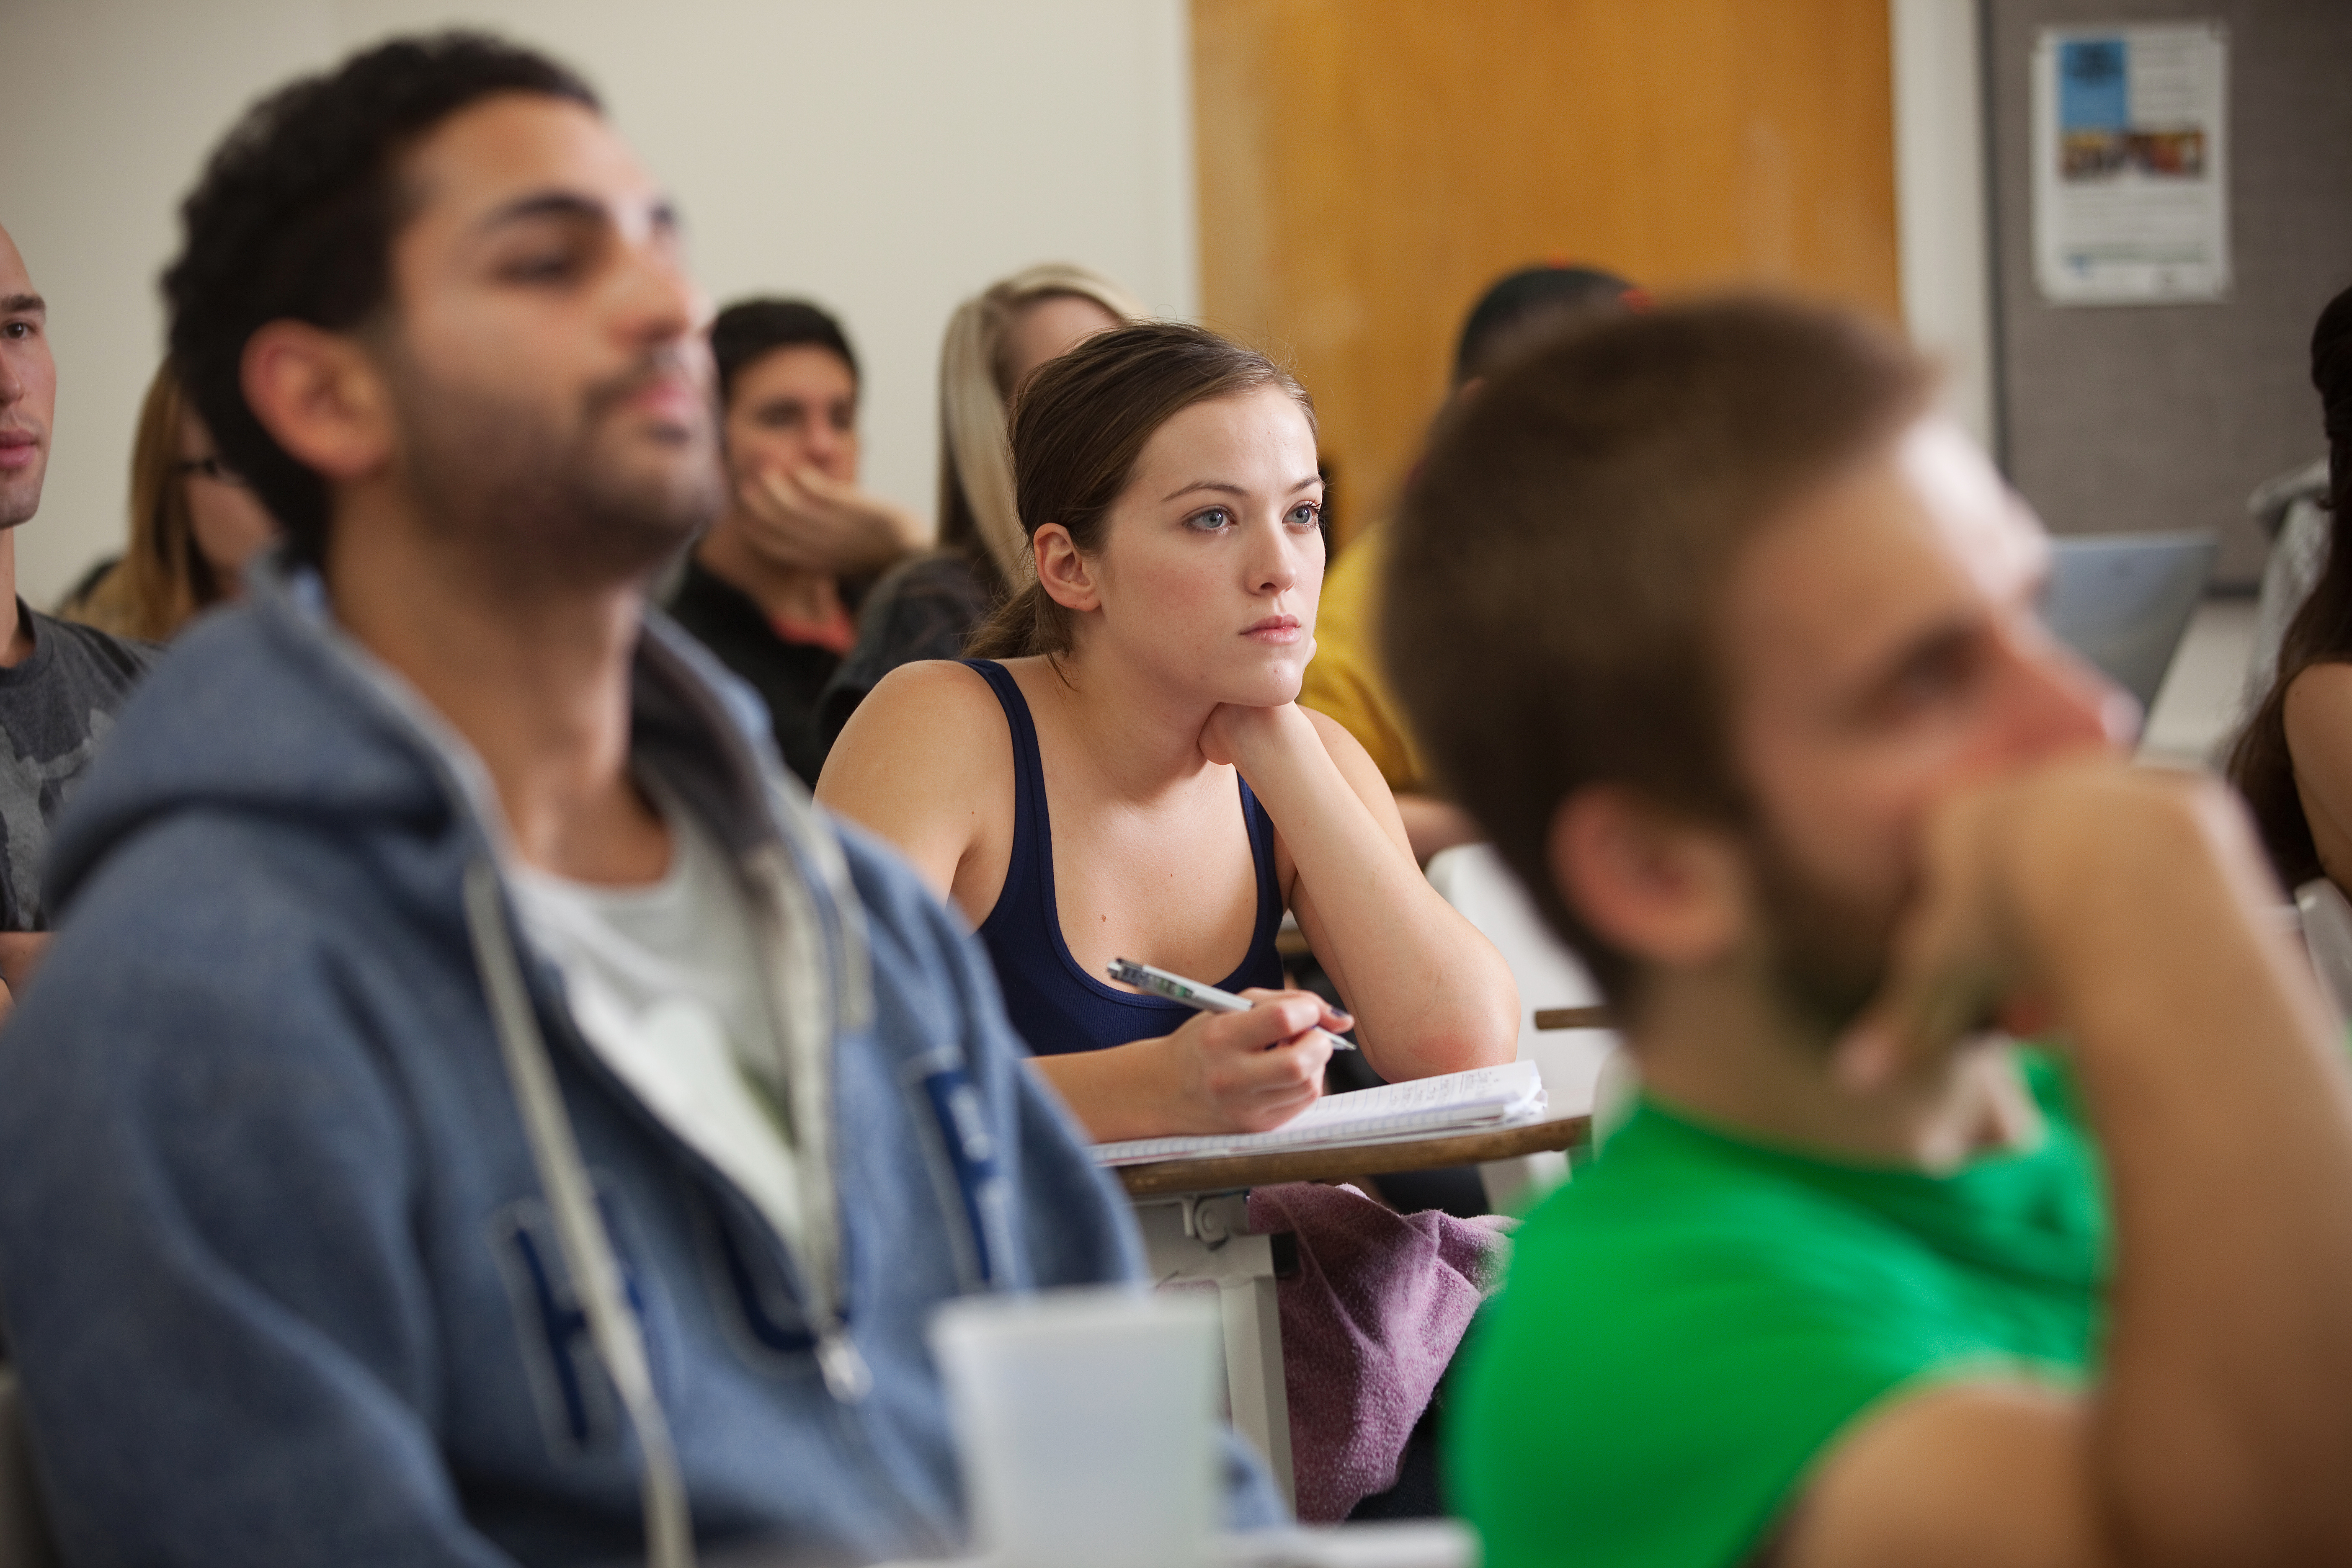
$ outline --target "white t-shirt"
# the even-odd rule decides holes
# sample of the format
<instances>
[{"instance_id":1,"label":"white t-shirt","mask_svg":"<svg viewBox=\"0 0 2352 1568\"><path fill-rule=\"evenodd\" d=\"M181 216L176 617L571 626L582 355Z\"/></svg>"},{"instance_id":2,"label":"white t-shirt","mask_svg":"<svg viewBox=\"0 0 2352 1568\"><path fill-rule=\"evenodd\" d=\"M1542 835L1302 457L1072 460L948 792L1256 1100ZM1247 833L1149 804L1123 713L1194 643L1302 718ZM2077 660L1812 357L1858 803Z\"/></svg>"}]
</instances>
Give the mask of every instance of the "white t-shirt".
<instances>
[{"instance_id":1,"label":"white t-shirt","mask_svg":"<svg viewBox=\"0 0 2352 1568\"><path fill-rule=\"evenodd\" d=\"M803 1210L786 1115L779 1100L781 1058L746 894L719 845L689 811L651 785L647 786L672 836L671 865L660 880L646 886L617 888L579 883L523 866L511 867L511 887L528 936L559 967L573 1016L593 1049L643 1103L737 1185L791 1246L802 1241Z\"/></svg>"}]
</instances>

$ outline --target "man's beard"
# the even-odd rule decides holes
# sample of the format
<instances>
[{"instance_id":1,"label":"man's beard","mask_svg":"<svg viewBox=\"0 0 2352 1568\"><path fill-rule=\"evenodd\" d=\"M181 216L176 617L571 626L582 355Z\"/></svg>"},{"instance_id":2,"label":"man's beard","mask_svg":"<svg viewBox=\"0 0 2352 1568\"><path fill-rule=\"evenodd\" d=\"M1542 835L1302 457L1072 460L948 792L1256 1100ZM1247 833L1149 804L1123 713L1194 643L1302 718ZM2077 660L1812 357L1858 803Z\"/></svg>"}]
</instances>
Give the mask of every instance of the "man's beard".
<instances>
[{"instance_id":1,"label":"man's beard","mask_svg":"<svg viewBox=\"0 0 2352 1568\"><path fill-rule=\"evenodd\" d=\"M1769 828L1758 828L1748 837L1749 855L1766 942L1765 978L1784 1011L1801 1026L1819 1033L1825 1043L1843 1036L1880 992L1890 969L1893 930L1902 901L1886 910L1872 910L1832 890L1802 867Z\"/></svg>"},{"instance_id":2,"label":"man's beard","mask_svg":"<svg viewBox=\"0 0 2352 1568\"><path fill-rule=\"evenodd\" d=\"M719 513L724 493L709 425L678 438L686 449L675 463L634 465L610 426L614 410L653 379L678 369L678 350L649 353L628 372L590 388L571 427L560 428L536 408L433 377L405 364L391 378L398 415L406 440L406 479L427 531L463 548L486 572L513 574L517 589L604 586L640 579L673 554Z\"/></svg>"}]
</instances>

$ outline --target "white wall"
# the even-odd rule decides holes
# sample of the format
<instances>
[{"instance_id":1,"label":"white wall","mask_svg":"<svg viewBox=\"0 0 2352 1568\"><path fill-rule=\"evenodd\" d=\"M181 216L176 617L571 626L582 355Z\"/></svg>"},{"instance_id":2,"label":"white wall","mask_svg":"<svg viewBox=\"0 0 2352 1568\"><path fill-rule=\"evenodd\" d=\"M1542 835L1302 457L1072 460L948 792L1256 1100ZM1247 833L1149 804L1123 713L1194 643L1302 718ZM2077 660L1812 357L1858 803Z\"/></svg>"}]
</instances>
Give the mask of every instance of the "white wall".
<instances>
[{"instance_id":1,"label":"white wall","mask_svg":"<svg viewBox=\"0 0 2352 1568\"><path fill-rule=\"evenodd\" d=\"M1913 341L1944 366L1943 406L1990 451L1994 439L1990 255L1978 0L1890 0L1901 291L1906 325Z\"/></svg>"},{"instance_id":2,"label":"white wall","mask_svg":"<svg viewBox=\"0 0 2352 1568\"><path fill-rule=\"evenodd\" d=\"M804 293L841 314L866 366L866 482L929 516L935 466L934 380L940 331L953 303L994 278L1041 258L1082 260L1123 279L1157 310L1190 316L1198 310L1185 0L5 0L8 80L0 121L0 213L49 303L61 383L55 447L42 511L18 533L19 587L33 604L46 605L92 561L121 547L130 431L163 337L154 279L176 245L176 205L213 142L253 95L389 33L462 23L490 27L563 57L597 84L618 127L679 197L701 280L719 301L753 290Z\"/></svg>"}]
</instances>

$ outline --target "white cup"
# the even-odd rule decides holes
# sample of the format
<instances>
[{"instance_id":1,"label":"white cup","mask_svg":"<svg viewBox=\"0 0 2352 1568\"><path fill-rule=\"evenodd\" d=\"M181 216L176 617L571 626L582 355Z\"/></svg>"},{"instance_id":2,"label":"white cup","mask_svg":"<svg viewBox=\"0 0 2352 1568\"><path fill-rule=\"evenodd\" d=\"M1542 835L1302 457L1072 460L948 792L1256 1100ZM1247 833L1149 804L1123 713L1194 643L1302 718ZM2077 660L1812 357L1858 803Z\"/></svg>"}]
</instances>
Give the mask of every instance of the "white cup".
<instances>
[{"instance_id":1,"label":"white cup","mask_svg":"<svg viewBox=\"0 0 2352 1568\"><path fill-rule=\"evenodd\" d=\"M1215 1518L1217 1468L1215 1415L1219 1367L1218 1314L1214 1302L1114 1287L960 1299L944 1304L932 1320L929 1338L944 1376L978 1550L1000 1563L1025 1568L1196 1568L1204 1557Z\"/></svg>"}]
</instances>

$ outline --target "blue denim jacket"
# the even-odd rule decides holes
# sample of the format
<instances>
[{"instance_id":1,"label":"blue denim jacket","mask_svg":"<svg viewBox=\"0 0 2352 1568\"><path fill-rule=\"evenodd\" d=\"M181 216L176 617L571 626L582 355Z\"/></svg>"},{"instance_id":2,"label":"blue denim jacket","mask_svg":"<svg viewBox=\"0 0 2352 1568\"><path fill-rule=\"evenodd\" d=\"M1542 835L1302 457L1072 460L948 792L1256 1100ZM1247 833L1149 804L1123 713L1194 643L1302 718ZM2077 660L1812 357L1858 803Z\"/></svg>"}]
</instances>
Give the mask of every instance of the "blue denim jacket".
<instances>
[{"instance_id":1,"label":"blue denim jacket","mask_svg":"<svg viewBox=\"0 0 2352 1568\"><path fill-rule=\"evenodd\" d=\"M625 1560L642 1551L639 1445L592 1342L502 1062L461 894L468 868L498 862L497 827L425 712L334 627L314 578L260 574L253 600L192 630L132 700L57 837L47 876L62 931L0 1043L0 1294L56 1530L69 1559L93 1563L547 1563ZM634 745L747 862L767 858L809 965L792 973L821 1042L831 1251L817 1260L789 1249L744 1198L627 1093L581 1040L545 960L515 954L644 1342L700 1541L776 1539L810 1561L945 1554L965 1546L964 1511L939 1377L922 1336L930 1310L956 1294L1136 1278L1140 1254L1123 1202L1026 1071L977 943L887 849L815 814L778 767L754 700L657 616L649 619L634 675ZM1264 1475L1232 1451L1228 1522L1270 1523L1279 1511ZM830 1328L860 1373L828 1384L817 1352Z\"/></svg>"}]
</instances>

